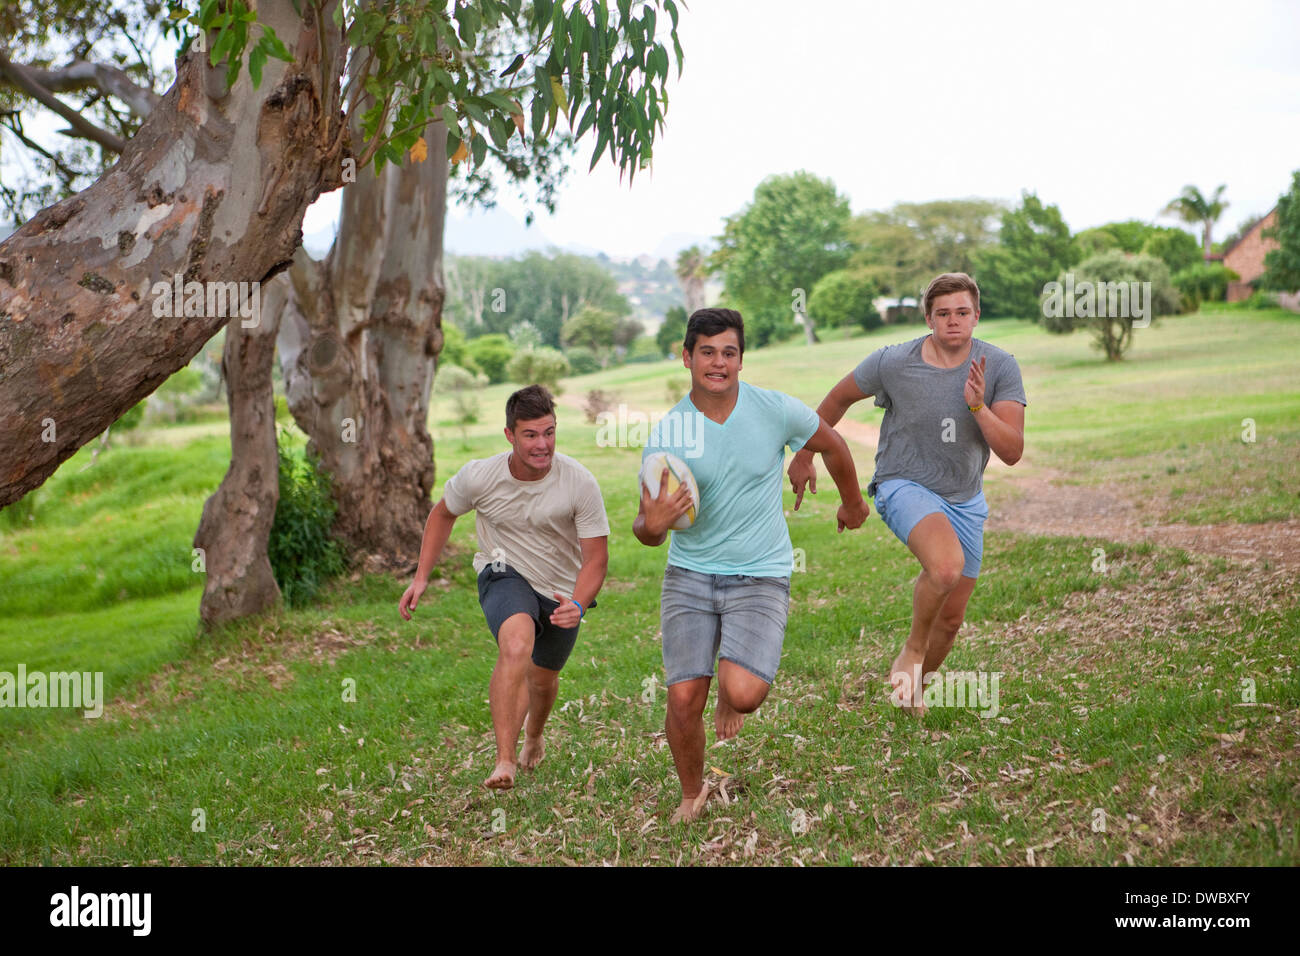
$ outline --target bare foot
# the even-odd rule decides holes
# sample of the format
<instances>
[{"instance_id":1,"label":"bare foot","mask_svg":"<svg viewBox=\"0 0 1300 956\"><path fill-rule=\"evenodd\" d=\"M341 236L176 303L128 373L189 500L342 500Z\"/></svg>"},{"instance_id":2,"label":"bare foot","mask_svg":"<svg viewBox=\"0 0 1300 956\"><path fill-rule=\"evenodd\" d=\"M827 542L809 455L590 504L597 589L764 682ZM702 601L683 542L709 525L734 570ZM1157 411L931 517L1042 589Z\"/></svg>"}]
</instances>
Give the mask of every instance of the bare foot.
<instances>
[{"instance_id":1,"label":"bare foot","mask_svg":"<svg viewBox=\"0 0 1300 956\"><path fill-rule=\"evenodd\" d=\"M491 789L499 789L504 790L513 788L515 782L516 764L508 761L498 761L493 772L484 782L484 786Z\"/></svg>"},{"instance_id":2,"label":"bare foot","mask_svg":"<svg viewBox=\"0 0 1300 956\"><path fill-rule=\"evenodd\" d=\"M709 783L705 782L697 796L693 798L684 797L681 803L670 819L670 825L680 823L693 821L701 815L707 802L710 791Z\"/></svg>"},{"instance_id":3,"label":"bare foot","mask_svg":"<svg viewBox=\"0 0 1300 956\"><path fill-rule=\"evenodd\" d=\"M525 770L533 770L543 759L545 755L545 746L544 741L540 736L535 739L525 736L525 742L520 755L519 766Z\"/></svg>"},{"instance_id":4,"label":"bare foot","mask_svg":"<svg viewBox=\"0 0 1300 956\"><path fill-rule=\"evenodd\" d=\"M906 644L890 667L890 682L892 689L890 701L894 706L902 708L914 716L923 716L925 712L923 701L923 686L921 670L923 662L923 655L909 651Z\"/></svg>"},{"instance_id":5,"label":"bare foot","mask_svg":"<svg viewBox=\"0 0 1300 956\"><path fill-rule=\"evenodd\" d=\"M735 737L741 729L745 720L745 715L733 709L726 701L724 696L719 692L715 708L715 724L716 740L721 741Z\"/></svg>"}]
</instances>

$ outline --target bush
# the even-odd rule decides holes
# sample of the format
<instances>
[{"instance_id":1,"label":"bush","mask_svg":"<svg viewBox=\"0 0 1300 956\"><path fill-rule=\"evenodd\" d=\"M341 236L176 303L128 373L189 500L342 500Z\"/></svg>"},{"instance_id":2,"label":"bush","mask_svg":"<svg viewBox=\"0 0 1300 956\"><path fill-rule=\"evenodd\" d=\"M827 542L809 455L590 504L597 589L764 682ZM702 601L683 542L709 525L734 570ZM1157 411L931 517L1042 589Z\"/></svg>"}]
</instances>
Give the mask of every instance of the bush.
<instances>
[{"instance_id":1,"label":"bush","mask_svg":"<svg viewBox=\"0 0 1300 956\"><path fill-rule=\"evenodd\" d=\"M1132 342L1133 323L1138 309L1129 301L1127 310L1119 308L1111 309L1109 296L1099 293L1091 298L1085 293L1089 282L1095 290L1098 283L1150 283L1150 299L1145 305L1151 319L1178 311L1179 297L1164 263L1155 257L1139 254L1130 256L1117 248L1089 258L1070 270L1072 281L1065 272L1043 290L1040 306L1043 326L1048 332L1065 334L1085 327L1093 332L1097 346L1105 353L1108 360L1118 360ZM1071 291L1076 300L1064 308Z\"/></svg>"},{"instance_id":2,"label":"bush","mask_svg":"<svg viewBox=\"0 0 1300 956\"><path fill-rule=\"evenodd\" d=\"M582 375L591 373L601 370L600 361L593 350L584 346L572 346L566 350L564 354L568 361L573 375Z\"/></svg>"},{"instance_id":3,"label":"bush","mask_svg":"<svg viewBox=\"0 0 1300 956\"><path fill-rule=\"evenodd\" d=\"M467 340L463 331L451 322L444 321L441 326L443 334L443 343L438 360L439 364L445 363L462 367L466 367L473 361L467 355Z\"/></svg>"},{"instance_id":4,"label":"bush","mask_svg":"<svg viewBox=\"0 0 1300 956\"><path fill-rule=\"evenodd\" d=\"M487 376L490 384L499 384L506 381L506 367L514 351L507 337L501 334L489 334L469 341L465 350L476 366Z\"/></svg>"},{"instance_id":5,"label":"bush","mask_svg":"<svg viewBox=\"0 0 1300 956\"><path fill-rule=\"evenodd\" d=\"M659 361L664 357L655 339L643 335L630 344L624 358L625 364L642 363Z\"/></svg>"},{"instance_id":6,"label":"bush","mask_svg":"<svg viewBox=\"0 0 1300 956\"><path fill-rule=\"evenodd\" d=\"M279 447L279 498L268 544L268 553L274 576L289 607L301 607L310 602L329 579L341 573L347 568L342 547L330 534L337 508L331 492L331 479L314 457L289 451L286 447L288 436L282 432Z\"/></svg>"},{"instance_id":7,"label":"bush","mask_svg":"<svg viewBox=\"0 0 1300 956\"><path fill-rule=\"evenodd\" d=\"M1228 283L1240 279L1238 274L1219 262L1206 263L1202 261L1186 268L1174 275L1172 281L1182 297L1183 312L1195 312L1202 302L1220 302L1225 301Z\"/></svg>"},{"instance_id":8,"label":"bush","mask_svg":"<svg viewBox=\"0 0 1300 956\"><path fill-rule=\"evenodd\" d=\"M847 326L857 324L867 331L882 326L882 319L873 302L880 293L878 285L863 272L845 269L828 273L815 284L809 298L808 308L811 318L821 326Z\"/></svg>"},{"instance_id":9,"label":"bush","mask_svg":"<svg viewBox=\"0 0 1300 956\"><path fill-rule=\"evenodd\" d=\"M570 373L570 363L561 352L552 348L543 346L524 349L516 353L508 362L506 371L510 380L521 385L541 384L545 386L555 395L562 394L558 381Z\"/></svg>"}]
</instances>

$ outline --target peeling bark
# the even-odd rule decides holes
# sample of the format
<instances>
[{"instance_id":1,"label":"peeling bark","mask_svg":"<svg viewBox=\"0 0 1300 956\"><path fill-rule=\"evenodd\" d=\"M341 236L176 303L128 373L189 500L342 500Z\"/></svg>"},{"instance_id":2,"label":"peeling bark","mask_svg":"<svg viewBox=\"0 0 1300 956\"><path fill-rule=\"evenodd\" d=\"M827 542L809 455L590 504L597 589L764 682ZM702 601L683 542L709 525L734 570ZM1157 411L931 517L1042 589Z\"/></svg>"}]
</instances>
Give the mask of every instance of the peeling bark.
<instances>
[{"instance_id":1,"label":"peeling bark","mask_svg":"<svg viewBox=\"0 0 1300 956\"><path fill-rule=\"evenodd\" d=\"M268 61L260 90L254 90L245 71L228 91L223 84L224 65L208 68L202 53L191 54L178 63L178 79L123 150L120 160L90 188L40 212L0 245L0 508L43 482L64 461L185 364L229 321L229 315L161 315L154 292L155 283L268 281L288 266L300 241L303 211L319 194L341 185L341 163L348 140L337 97L344 52L327 3L319 31L310 4L295 14L292 0L261 0L257 11L297 56L294 64Z\"/></svg>"},{"instance_id":2,"label":"peeling bark","mask_svg":"<svg viewBox=\"0 0 1300 956\"><path fill-rule=\"evenodd\" d=\"M370 569L412 567L418 554L434 481L433 443L427 428L428 402L437 358L442 346L441 315L443 300L442 247L447 175L445 126L437 122L426 129L427 161L386 167L378 177L367 170L344 191L338 239L324 263L316 263L300 253L291 272L291 292L281 318L279 349L289 408L332 477L339 508L335 530Z\"/></svg>"}]
</instances>

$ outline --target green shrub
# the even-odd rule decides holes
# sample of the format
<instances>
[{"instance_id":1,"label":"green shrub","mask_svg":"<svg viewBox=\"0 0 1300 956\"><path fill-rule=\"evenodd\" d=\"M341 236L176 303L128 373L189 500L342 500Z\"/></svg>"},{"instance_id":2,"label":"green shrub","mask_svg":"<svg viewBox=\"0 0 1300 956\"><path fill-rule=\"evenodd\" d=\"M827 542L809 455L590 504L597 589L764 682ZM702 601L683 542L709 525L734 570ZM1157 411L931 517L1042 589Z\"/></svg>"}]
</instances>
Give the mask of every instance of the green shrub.
<instances>
[{"instance_id":1,"label":"green shrub","mask_svg":"<svg viewBox=\"0 0 1300 956\"><path fill-rule=\"evenodd\" d=\"M1182 299L1183 310L1189 312L1196 311L1202 302L1225 302L1228 283L1240 279L1238 274L1219 262L1206 263L1202 261L1185 268L1174 275L1172 280Z\"/></svg>"},{"instance_id":2,"label":"green shrub","mask_svg":"<svg viewBox=\"0 0 1300 956\"><path fill-rule=\"evenodd\" d=\"M491 384L499 384L506 381L506 367L515 350L504 334L489 334L471 340L467 343L466 352L478 368L486 375Z\"/></svg>"},{"instance_id":3,"label":"green shrub","mask_svg":"<svg viewBox=\"0 0 1300 956\"><path fill-rule=\"evenodd\" d=\"M571 346L564 353L570 365L571 374L576 375L588 374L601 370L600 361L593 350L584 346Z\"/></svg>"},{"instance_id":4,"label":"green shrub","mask_svg":"<svg viewBox=\"0 0 1300 956\"><path fill-rule=\"evenodd\" d=\"M844 269L828 273L819 280L813 288L809 300L808 307L812 318L818 325L843 327L856 324L868 331L881 326L882 320L873 300L881 293L875 281L863 272Z\"/></svg>"},{"instance_id":5,"label":"green shrub","mask_svg":"<svg viewBox=\"0 0 1300 956\"><path fill-rule=\"evenodd\" d=\"M288 436L282 433L279 448L279 499L268 543L268 554L274 575L287 605L296 608L308 604L329 579L342 573L346 568L343 547L330 535L337 508L331 493L331 478L314 457L287 450Z\"/></svg>"},{"instance_id":6,"label":"green shrub","mask_svg":"<svg viewBox=\"0 0 1300 956\"><path fill-rule=\"evenodd\" d=\"M558 381L570 373L570 363L560 351L549 347L526 348L516 352L507 364L506 371L510 380L521 385L541 384L545 386L555 395L562 393Z\"/></svg>"}]
</instances>

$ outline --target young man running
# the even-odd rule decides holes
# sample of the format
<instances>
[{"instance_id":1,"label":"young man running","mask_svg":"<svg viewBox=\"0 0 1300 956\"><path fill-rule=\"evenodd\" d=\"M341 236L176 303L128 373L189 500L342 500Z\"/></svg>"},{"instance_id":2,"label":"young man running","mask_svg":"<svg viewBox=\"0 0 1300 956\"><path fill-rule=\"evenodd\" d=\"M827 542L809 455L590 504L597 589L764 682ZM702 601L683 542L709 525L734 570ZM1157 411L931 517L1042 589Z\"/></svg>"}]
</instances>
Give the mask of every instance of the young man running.
<instances>
[{"instance_id":1,"label":"young man running","mask_svg":"<svg viewBox=\"0 0 1300 956\"><path fill-rule=\"evenodd\" d=\"M727 309L701 309L691 316L684 341L683 363L691 373L691 391L653 430L642 459L657 449L671 452L688 463L699 487L698 518L690 528L672 532L661 598L661 624L667 687L666 733L681 786L681 802L671 821L692 820L702 812L708 793L703 781L705 738L703 715L717 657L718 690L714 725L719 741L737 735L745 718L764 701L779 665L788 610L793 551L782 508L781 476L785 447L821 453L842 495L837 517L839 530L859 528L869 514L851 456L842 438L806 405L789 395L740 383L745 331L740 313ZM644 486L633 532L645 546L662 545L672 525L692 504L686 484L670 496L664 471L656 498Z\"/></svg>"},{"instance_id":2,"label":"young man running","mask_svg":"<svg viewBox=\"0 0 1300 956\"><path fill-rule=\"evenodd\" d=\"M868 489L886 526L915 554L922 568L914 587L912 624L906 643L891 665L892 702L922 714L923 676L935 673L952 648L981 566L984 522L988 515L981 479L992 449L1007 466L1019 461L1023 451L1025 394L1019 368L1012 354L972 337L979 315L979 289L965 273L948 273L933 279L922 296L930 335L872 352L826 396L817 410L825 421L836 424L851 405L872 395L884 412L873 480ZM789 474L799 507L805 486L816 493L816 474L811 455L800 451L791 463Z\"/></svg>"},{"instance_id":3,"label":"young man running","mask_svg":"<svg viewBox=\"0 0 1300 956\"><path fill-rule=\"evenodd\" d=\"M399 614L409 621L458 516L475 509L479 549L474 558L480 604L499 649L488 691L497 747L496 766L483 785L497 790L513 787L518 766L532 770L544 757L543 729L557 695L559 672L572 651L585 610L593 607L607 570L609 528L600 489L593 475L576 460L555 452L556 420L552 398L544 386L532 385L513 393L507 401L505 435L513 449L489 458L467 462L445 485L444 494L427 519L416 576L399 603ZM522 755L517 750L521 727L526 731Z\"/></svg>"}]
</instances>

